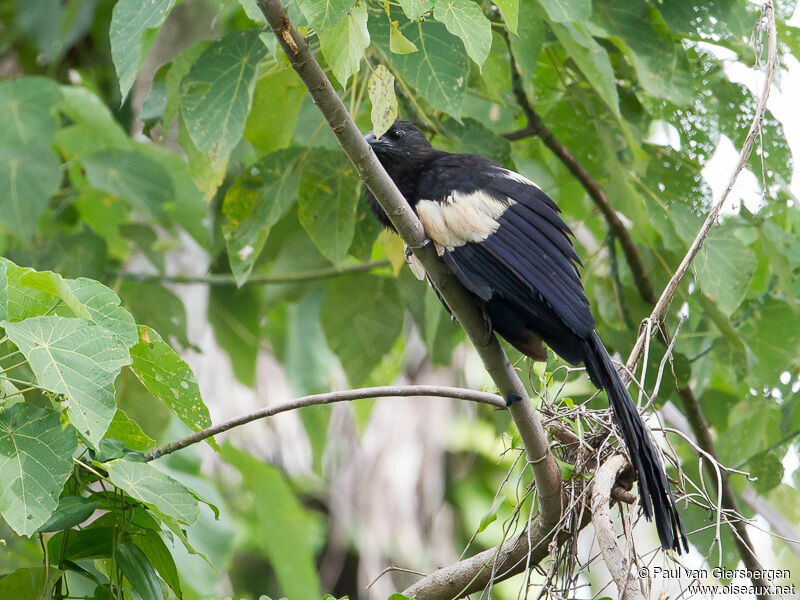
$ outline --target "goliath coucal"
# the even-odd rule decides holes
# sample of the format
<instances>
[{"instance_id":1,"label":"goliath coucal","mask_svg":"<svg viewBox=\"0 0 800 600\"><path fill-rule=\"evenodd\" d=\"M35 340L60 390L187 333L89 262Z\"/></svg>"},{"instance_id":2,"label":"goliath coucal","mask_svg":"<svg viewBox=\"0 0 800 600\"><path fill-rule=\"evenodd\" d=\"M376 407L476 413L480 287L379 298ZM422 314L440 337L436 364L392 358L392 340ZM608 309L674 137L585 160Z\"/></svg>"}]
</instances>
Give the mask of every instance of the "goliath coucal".
<instances>
[{"instance_id":1,"label":"goliath coucal","mask_svg":"<svg viewBox=\"0 0 800 600\"><path fill-rule=\"evenodd\" d=\"M577 267L582 265L571 243L572 232L560 217L557 205L532 181L480 155L454 154L436 150L411 122L399 120L379 139L370 132L364 137L421 222L443 260L482 307L494 330L525 355L535 360L546 360L543 342L571 365L584 364L592 383L606 391L639 480L641 503L646 519L654 519L664 549L689 550L683 526L660 459L635 406L598 335ZM373 195L367 190L367 201L378 220L386 227L393 227Z\"/></svg>"}]
</instances>

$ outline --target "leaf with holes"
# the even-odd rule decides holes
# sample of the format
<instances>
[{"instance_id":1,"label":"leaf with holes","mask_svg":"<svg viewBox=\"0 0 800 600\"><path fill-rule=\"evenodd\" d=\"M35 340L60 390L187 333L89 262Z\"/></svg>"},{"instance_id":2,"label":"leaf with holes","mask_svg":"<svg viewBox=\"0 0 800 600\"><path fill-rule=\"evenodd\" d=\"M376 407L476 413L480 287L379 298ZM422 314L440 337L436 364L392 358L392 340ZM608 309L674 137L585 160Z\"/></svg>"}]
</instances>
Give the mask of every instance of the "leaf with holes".
<instances>
[{"instance_id":1,"label":"leaf with holes","mask_svg":"<svg viewBox=\"0 0 800 600\"><path fill-rule=\"evenodd\" d=\"M151 48L160 27L175 4L177 0L119 0L114 7L109 31L112 59L118 76L121 95L124 100L134 83L138 70Z\"/></svg>"},{"instance_id":2,"label":"leaf with holes","mask_svg":"<svg viewBox=\"0 0 800 600\"><path fill-rule=\"evenodd\" d=\"M211 425L208 409L202 400L195 376L191 369L168 344L164 342L157 332L145 326L138 326L139 341L131 350L132 363L131 368L141 383L157 398L161 401L195 432ZM213 439L209 438L209 443L215 447Z\"/></svg>"},{"instance_id":3,"label":"leaf with holes","mask_svg":"<svg viewBox=\"0 0 800 600\"><path fill-rule=\"evenodd\" d=\"M35 407L28 404L16 404L0 413L0 479L3 483L0 493L0 513L11 528L20 535L31 535L49 519L57 507L63 486L72 471L72 456L77 447L77 440L74 429L63 424L57 412Z\"/></svg>"},{"instance_id":4,"label":"leaf with holes","mask_svg":"<svg viewBox=\"0 0 800 600\"><path fill-rule=\"evenodd\" d=\"M130 356L126 347L110 332L86 319L51 316L41 316L14 323L6 321L0 323L10 339L24 355L35 375L39 385L52 392L64 395L68 402L68 415L72 423L89 443L96 446L106 431L116 411L113 384L122 367L130 363Z\"/></svg>"},{"instance_id":5,"label":"leaf with holes","mask_svg":"<svg viewBox=\"0 0 800 600\"><path fill-rule=\"evenodd\" d=\"M395 78L384 65L378 65L370 77L368 84L368 93L372 105L371 114L371 119L375 136L380 137L388 130L397 117L398 111L398 106L394 88Z\"/></svg>"},{"instance_id":6,"label":"leaf with holes","mask_svg":"<svg viewBox=\"0 0 800 600\"><path fill-rule=\"evenodd\" d=\"M104 464L108 472L110 481L135 499L142 502L155 509L186 524L192 525L199 516L199 509L198 502L190 491L183 485L148 463L128 461L123 459L117 459Z\"/></svg>"}]
</instances>

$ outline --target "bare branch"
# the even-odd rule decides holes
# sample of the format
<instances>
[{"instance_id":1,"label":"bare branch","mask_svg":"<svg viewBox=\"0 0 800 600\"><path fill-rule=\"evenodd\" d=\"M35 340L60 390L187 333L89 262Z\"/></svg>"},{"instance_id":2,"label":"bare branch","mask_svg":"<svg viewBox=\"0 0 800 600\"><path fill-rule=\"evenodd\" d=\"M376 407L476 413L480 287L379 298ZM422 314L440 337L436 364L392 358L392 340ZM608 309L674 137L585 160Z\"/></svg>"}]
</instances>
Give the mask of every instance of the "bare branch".
<instances>
[{"instance_id":1,"label":"bare branch","mask_svg":"<svg viewBox=\"0 0 800 600\"><path fill-rule=\"evenodd\" d=\"M275 276L252 277L248 279L244 285L261 285L299 283L320 280L369 271L391 265L388 260L376 261L344 266L340 268L333 267ZM109 276L133 281L184 284L231 285L236 285L236 280L232 274L210 274L197 276L185 275L168 275L144 273L136 273L124 271L112 271Z\"/></svg>"},{"instance_id":2,"label":"bare branch","mask_svg":"<svg viewBox=\"0 0 800 600\"><path fill-rule=\"evenodd\" d=\"M405 386L387 386L363 388L310 395L270 406L207 428L149 451L145 455L145 460L149 461L185 448L218 434L259 419L267 418L285 412L305 407L367 398L424 396L460 399L490 405L500 409L506 409L505 401L498 395L462 388L427 385L409 385Z\"/></svg>"},{"instance_id":3,"label":"bare branch","mask_svg":"<svg viewBox=\"0 0 800 600\"><path fill-rule=\"evenodd\" d=\"M617 475L627 466L627 460L623 455L615 454L608 458L596 471L593 479L591 500L592 522L600 549L605 563L619 592L619 597L624 600L637 600L643 597L637 584L637 578L633 575L628 557L630 550L619 546L610 513L611 492L616 481Z\"/></svg>"}]
</instances>

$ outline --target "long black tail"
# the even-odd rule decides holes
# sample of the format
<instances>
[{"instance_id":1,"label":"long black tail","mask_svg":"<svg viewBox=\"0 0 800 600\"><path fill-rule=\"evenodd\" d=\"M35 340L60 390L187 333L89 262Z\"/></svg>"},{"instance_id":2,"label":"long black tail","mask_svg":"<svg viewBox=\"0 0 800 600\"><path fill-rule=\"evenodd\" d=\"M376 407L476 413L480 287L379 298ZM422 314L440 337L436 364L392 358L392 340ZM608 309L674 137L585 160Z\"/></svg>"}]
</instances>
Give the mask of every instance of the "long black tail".
<instances>
[{"instance_id":1,"label":"long black tail","mask_svg":"<svg viewBox=\"0 0 800 600\"><path fill-rule=\"evenodd\" d=\"M596 332L592 332L591 336L584 342L585 364L592 383L606 391L617 423L621 429L627 450L638 477L641 501L645 517L649 520L654 519L663 549L673 549L681 553L681 545L688 553L688 545L684 528L681 520L660 459L653 446L647 428L641 419L637 409L612 362L606 349Z\"/></svg>"}]
</instances>

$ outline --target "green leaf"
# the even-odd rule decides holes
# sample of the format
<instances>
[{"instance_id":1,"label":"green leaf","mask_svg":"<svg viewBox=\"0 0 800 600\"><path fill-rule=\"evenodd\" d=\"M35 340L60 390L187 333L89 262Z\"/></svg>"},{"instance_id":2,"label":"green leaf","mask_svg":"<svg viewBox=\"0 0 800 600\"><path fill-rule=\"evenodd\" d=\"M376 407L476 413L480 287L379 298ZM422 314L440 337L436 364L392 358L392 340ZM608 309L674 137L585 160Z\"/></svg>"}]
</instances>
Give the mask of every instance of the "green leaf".
<instances>
[{"instance_id":1,"label":"green leaf","mask_svg":"<svg viewBox=\"0 0 800 600\"><path fill-rule=\"evenodd\" d=\"M299 0L298 4L303 14L312 28L318 31L328 29L339 23L356 3L356 0Z\"/></svg>"},{"instance_id":2,"label":"green leaf","mask_svg":"<svg viewBox=\"0 0 800 600\"><path fill-rule=\"evenodd\" d=\"M288 146L291 142L303 101L307 92L305 87L293 69L285 68L277 72L260 78L255 87L252 107L247 118L244 130L244 137L255 147L265 152L272 152Z\"/></svg>"},{"instance_id":3,"label":"green leaf","mask_svg":"<svg viewBox=\"0 0 800 600\"><path fill-rule=\"evenodd\" d=\"M616 85L616 78L607 51L595 41L582 25L569 23L565 24L551 22L550 26L558 40L600 97L616 117L620 119L619 100Z\"/></svg>"},{"instance_id":4,"label":"green leaf","mask_svg":"<svg viewBox=\"0 0 800 600\"><path fill-rule=\"evenodd\" d=\"M135 318L136 322L142 325L147 325L159 332L169 343L184 349L190 345L186 332L187 322L185 308L181 299L164 286L158 283L148 282L124 281L119 289L120 295Z\"/></svg>"},{"instance_id":5,"label":"green leaf","mask_svg":"<svg viewBox=\"0 0 800 600\"><path fill-rule=\"evenodd\" d=\"M192 525L199 516L199 509L198 502L190 491L183 485L148 463L128 461L123 459L117 459L103 465L108 471L110 481L135 499L142 502L155 509L186 524Z\"/></svg>"},{"instance_id":6,"label":"green leaf","mask_svg":"<svg viewBox=\"0 0 800 600\"><path fill-rule=\"evenodd\" d=\"M117 528L110 526L98 526L96 521L84 529L70 531L63 551L63 558L74 561L89 558L103 558L112 556L114 540L117 534ZM62 558L62 546L65 532L61 531L52 536L48 542L49 553L51 564L57 564Z\"/></svg>"},{"instance_id":7,"label":"green leaf","mask_svg":"<svg viewBox=\"0 0 800 600\"><path fill-rule=\"evenodd\" d=\"M776 384L781 373L787 370L791 370L797 365L800 354L800 338L797 334L800 329L800 317L790 305L778 299L769 298L764 303L760 310L742 326L742 334L748 346L756 356L757 364L750 370L760 388L763 385L772 386Z\"/></svg>"},{"instance_id":8,"label":"green leaf","mask_svg":"<svg viewBox=\"0 0 800 600\"><path fill-rule=\"evenodd\" d=\"M0 493L0 513L11 528L19 535L31 535L49 519L58 505L58 499L64 485L72 470L72 456L78 446L74 429L63 425L58 413L26 404L17 404L0 412L0 479L3 483Z\"/></svg>"},{"instance_id":9,"label":"green leaf","mask_svg":"<svg viewBox=\"0 0 800 600\"><path fill-rule=\"evenodd\" d=\"M466 89L466 81L469 71L469 63L462 43L454 36L449 33L443 24L433 21L411 22L400 17L398 29L420 51L401 55L387 52L386 57L392 70L412 88L433 108L459 118ZM390 25L384 20L379 20L374 24L373 37L380 46L388 51L390 46Z\"/></svg>"},{"instance_id":10,"label":"green leaf","mask_svg":"<svg viewBox=\"0 0 800 600\"><path fill-rule=\"evenodd\" d=\"M697 279L704 293L717 302L718 307L726 316L730 316L738 307L745 297L757 265L757 257L753 251L734 238L715 235L706 241L697 258Z\"/></svg>"},{"instance_id":11,"label":"green leaf","mask_svg":"<svg viewBox=\"0 0 800 600\"><path fill-rule=\"evenodd\" d=\"M54 307L55 300L51 294L31 289L21 284L20 280L24 275L34 271L29 268L23 268L0 256L0 263L5 267L5 285L7 297L6 314L6 319L10 321L18 321L29 317L43 315Z\"/></svg>"},{"instance_id":12,"label":"green leaf","mask_svg":"<svg viewBox=\"0 0 800 600\"><path fill-rule=\"evenodd\" d=\"M117 564L125 577L142 600L164 600L157 574L144 552L130 541L117 544L115 556Z\"/></svg>"},{"instance_id":13,"label":"green leaf","mask_svg":"<svg viewBox=\"0 0 800 600\"><path fill-rule=\"evenodd\" d=\"M110 150L83 157L82 163L86 171L87 178L92 186L127 200L135 208L148 214L159 221L165 217L165 206L174 200L174 190L170 176L166 169L155 160L140 153L127 150Z\"/></svg>"},{"instance_id":14,"label":"green leaf","mask_svg":"<svg viewBox=\"0 0 800 600\"><path fill-rule=\"evenodd\" d=\"M54 115L55 108L61 99L61 93L57 84L51 79L40 77L23 77L14 81L0 83L0 112L4 117L0 122L0 145L19 146L34 142L47 146L52 139L57 127Z\"/></svg>"},{"instance_id":15,"label":"green leaf","mask_svg":"<svg viewBox=\"0 0 800 600\"><path fill-rule=\"evenodd\" d=\"M107 429L116 410L113 389L113 383L122 367L130 363L130 356L126 347L108 331L85 319L51 316L32 317L18 323L4 322L0 323L13 343L18 347L27 360L40 385L46 389L65 396L68 401L68 414L72 423L95 447Z\"/></svg>"},{"instance_id":16,"label":"green leaf","mask_svg":"<svg viewBox=\"0 0 800 600\"><path fill-rule=\"evenodd\" d=\"M482 517L478 527L476 533L480 533L486 530L497 518L497 514L500 508L503 505L505 498L499 494L492 502L486 514Z\"/></svg>"},{"instance_id":17,"label":"green leaf","mask_svg":"<svg viewBox=\"0 0 800 600\"><path fill-rule=\"evenodd\" d=\"M520 17L517 35L510 36L511 48L515 59L520 68L524 84L528 85L532 83L533 76L544 41L546 28L534 7L532 2L523 1L519 8Z\"/></svg>"},{"instance_id":18,"label":"green leaf","mask_svg":"<svg viewBox=\"0 0 800 600\"><path fill-rule=\"evenodd\" d=\"M360 385L390 350L402 329L403 311L396 288L391 280L371 275L360 275L340 279L330 285L322 307L321 318L324 333L330 347L339 358L352 385Z\"/></svg>"},{"instance_id":19,"label":"green leaf","mask_svg":"<svg viewBox=\"0 0 800 600\"><path fill-rule=\"evenodd\" d=\"M385 133L397 118L398 110L397 100L394 87L395 78L384 65L378 65L374 70L368 81L368 94L372 105L371 114L371 120L375 136L380 137Z\"/></svg>"},{"instance_id":20,"label":"green leaf","mask_svg":"<svg viewBox=\"0 0 800 600\"><path fill-rule=\"evenodd\" d=\"M142 535L138 535L134 538L133 542L146 556L150 563L169 587L174 591L178 598L182 598L180 579L175 562L170 551L165 544L160 534L156 531L148 530Z\"/></svg>"},{"instance_id":21,"label":"green leaf","mask_svg":"<svg viewBox=\"0 0 800 600\"><path fill-rule=\"evenodd\" d=\"M344 86L352 75L359 72L361 58L370 42L369 32L367 28L368 13L366 4L363 0L356 3L346 16L331 27L318 32L321 50L331 68L336 79Z\"/></svg>"},{"instance_id":22,"label":"green leaf","mask_svg":"<svg viewBox=\"0 0 800 600\"><path fill-rule=\"evenodd\" d=\"M76 317L86 318L110 332L127 348L139 341L134 319L128 311L120 306L120 299L111 289L96 281L88 278L64 279L59 274L48 271L37 272L31 270L21 275L19 282L26 287L42 291L61 299Z\"/></svg>"},{"instance_id":23,"label":"green leaf","mask_svg":"<svg viewBox=\"0 0 800 600\"><path fill-rule=\"evenodd\" d=\"M687 58L680 43L674 40L656 8L642 2L631 2L624 0L594 0L593 21L599 28L604 37L610 38L628 57L634 65L640 82L647 92L658 98L664 98L678 105L684 105L691 100L693 90Z\"/></svg>"},{"instance_id":24,"label":"green leaf","mask_svg":"<svg viewBox=\"0 0 800 600\"><path fill-rule=\"evenodd\" d=\"M8 319L8 285L7 266L5 262L0 262L0 320L4 320Z\"/></svg>"},{"instance_id":25,"label":"green leaf","mask_svg":"<svg viewBox=\"0 0 800 600\"><path fill-rule=\"evenodd\" d=\"M518 34L519 10L519 0L495 0L494 3L500 10L508 30L513 34Z\"/></svg>"},{"instance_id":26,"label":"green leaf","mask_svg":"<svg viewBox=\"0 0 800 600\"><path fill-rule=\"evenodd\" d=\"M176 0L119 0L114 7L109 31L112 59L118 76L121 95L124 100L133 85L139 68L146 57L155 39L158 29L162 25L173 6L177 3Z\"/></svg>"},{"instance_id":27,"label":"green leaf","mask_svg":"<svg viewBox=\"0 0 800 600\"><path fill-rule=\"evenodd\" d=\"M48 572L44 567L36 567L32 568L20 568L0 578L0 597L11 599L36 599L49 597L49 591L52 585L60 574L59 570L49 569L50 582L47 578Z\"/></svg>"},{"instance_id":28,"label":"green leaf","mask_svg":"<svg viewBox=\"0 0 800 600\"><path fill-rule=\"evenodd\" d=\"M118 408L106 433L106 438L118 440L122 442L126 448L138 451L146 451L156 446L156 442L144 432L137 422L132 419L122 410Z\"/></svg>"},{"instance_id":29,"label":"green leaf","mask_svg":"<svg viewBox=\"0 0 800 600\"><path fill-rule=\"evenodd\" d=\"M24 145L6 144L4 140L0 140L0 226L10 233L23 240L27 240L33 235L39 218L45 208L50 197L58 188L62 177L60 164L56 156L48 146L36 140Z\"/></svg>"},{"instance_id":30,"label":"green leaf","mask_svg":"<svg viewBox=\"0 0 800 600\"><path fill-rule=\"evenodd\" d=\"M550 20L556 22L583 22L588 20L591 14L592 8L591 0L538 0L539 4L544 8Z\"/></svg>"},{"instance_id":31,"label":"green leaf","mask_svg":"<svg viewBox=\"0 0 800 600\"><path fill-rule=\"evenodd\" d=\"M55 511L45 524L38 528L37 532L54 532L71 528L80 524L87 520L95 511L99 503L95 500L80 496L69 495L62 496Z\"/></svg>"},{"instance_id":32,"label":"green leaf","mask_svg":"<svg viewBox=\"0 0 800 600\"><path fill-rule=\"evenodd\" d=\"M300 222L320 251L327 259L336 264L340 263L346 256L354 235L356 210L359 199L360 180L355 176L352 166L344 155L338 151L315 149L310 152L304 164L298 192L298 215Z\"/></svg>"},{"instance_id":33,"label":"green leaf","mask_svg":"<svg viewBox=\"0 0 800 600\"><path fill-rule=\"evenodd\" d=\"M390 23L390 30L389 49L391 53L403 55L418 52L417 46L405 37L400 31L395 20Z\"/></svg>"},{"instance_id":34,"label":"green leaf","mask_svg":"<svg viewBox=\"0 0 800 600\"><path fill-rule=\"evenodd\" d=\"M406 16L411 20L416 20L433 8L434 4L434 0L400 0L400 4Z\"/></svg>"},{"instance_id":35,"label":"green leaf","mask_svg":"<svg viewBox=\"0 0 800 600\"><path fill-rule=\"evenodd\" d=\"M199 55L180 85L181 97L181 112L191 139L200 151L208 153L216 162L226 158L241 139L252 101L258 64L267 51L256 30L234 32L211 44Z\"/></svg>"},{"instance_id":36,"label":"green leaf","mask_svg":"<svg viewBox=\"0 0 800 600\"><path fill-rule=\"evenodd\" d=\"M314 555L318 539L317 524L309 512L299 501L283 474L277 467L260 461L249 454L227 444L222 452L225 460L240 471L242 478L242 487L258 498L269 498L269 502L256 502L254 508L257 521L250 524L258 529L255 541L268 558L275 572L282 591L288 598L320 598L320 586Z\"/></svg>"},{"instance_id":37,"label":"green leaf","mask_svg":"<svg viewBox=\"0 0 800 600\"><path fill-rule=\"evenodd\" d=\"M139 326L139 341L131 350L132 363L131 368L141 383L157 398L161 401L195 432L211 425L208 409L202 400L196 379L191 369L168 344L164 342L157 332L145 326ZM209 443L214 446L213 439L208 439Z\"/></svg>"},{"instance_id":38,"label":"green leaf","mask_svg":"<svg viewBox=\"0 0 800 600\"><path fill-rule=\"evenodd\" d=\"M470 58L480 67L482 66L491 51L492 39L491 25L477 4L471 0L436 0L434 11L434 18L444 24L449 32L461 39Z\"/></svg>"},{"instance_id":39,"label":"green leaf","mask_svg":"<svg viewBox=\"0 0 800 600\"><path fill-rule=\"evenodd\" d=\"M282 217L296 200L300 178L300 162L304 152L298 148L289 148L263 157L240 175L229 189L224 199L223 210L229 221L223 227L230 265L238 285L242 285L248 278L263 248L272 227Z\"/></svg>"},{"instance_id":40,"label":"green leaf","mask_svg":"<svg viewBox=\"0 0 800 600\"><path fill-rule=\"evenodd\" d=\"M253 386L255 382L255 372L256 360L260 348L262 323L261 319L263 304L260 290L254 285L237 289L232 286L213 286L210 292L208 313L209 321L214 329L216 341L228 353L234 373L237 379L246 385Z\"/></svg>"}]
</instances>

